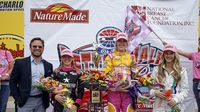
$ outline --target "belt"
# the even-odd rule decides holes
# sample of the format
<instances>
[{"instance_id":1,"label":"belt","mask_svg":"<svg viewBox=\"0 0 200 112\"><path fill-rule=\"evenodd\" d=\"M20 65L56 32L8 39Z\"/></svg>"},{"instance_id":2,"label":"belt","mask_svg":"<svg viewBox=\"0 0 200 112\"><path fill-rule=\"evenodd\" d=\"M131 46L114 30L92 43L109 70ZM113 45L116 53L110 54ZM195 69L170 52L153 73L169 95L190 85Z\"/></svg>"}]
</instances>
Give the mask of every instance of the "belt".
<instances>
[{"instance_id":1,"label":"belt","mask_svg":"<svg viewBox=\"0 0 200 112\"><path fill-rule=\"evenodd\" d=\"M37 94L39 95L30 95L30 97L38 98L43 96L41 95L43 94Z\"/></svg>"},{"instance_id":2,"label":"belt","mask_svg":"<svg viewBox=\"0 0 200 112\"><path fill-rule=\"evenodd\" d=\"M200 80L200 79L198 79L194 78L193 81L194 82L199 82Z\"/></svg>"}]
</instances>

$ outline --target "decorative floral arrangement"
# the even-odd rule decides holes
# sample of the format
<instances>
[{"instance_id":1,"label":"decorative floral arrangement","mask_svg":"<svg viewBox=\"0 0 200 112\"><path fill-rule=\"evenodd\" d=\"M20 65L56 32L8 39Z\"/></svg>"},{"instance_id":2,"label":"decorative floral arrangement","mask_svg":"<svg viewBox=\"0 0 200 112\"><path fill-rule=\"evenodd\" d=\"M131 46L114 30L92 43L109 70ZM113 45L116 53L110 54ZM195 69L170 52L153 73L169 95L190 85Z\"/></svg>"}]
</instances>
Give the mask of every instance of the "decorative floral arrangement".
<instances>
[{"instance_id":1,"label":"decorative floral arrangement","mask_svg":"<svg viewBox=\"0 0 200 112\"><path fill-rule=\"evenodd\" d=\"M59 84L59 81L56 81L49 77L45 78L44 77L40 79L41 80L37 82L34 86L42 90L43 90L47 91L51 93L57 88L58 88Z\"/></svg>"},{"instance_id":2,"label":"decorative floral arrangement","mask_svg":"<svg viewBox=\"0 0 200 112\"><path fill-rule=\"evenodd\" d=\"M173 93L171 89L166 87L163 83L159 83L156 79L151 79L151 83L147 85L151 85L148 87L153 88L156 90L158 90L162 91L167 98L167 99L171 99L172 97L172 93ZM176 106L171 107L171 112L181 112L181 110L178 105L174 105ZM161 104L162 100L161 99L159 104Z\"/></svg>"},{"instance_id":3,"label":"decorative floral arrangement","mask_svg":"<svg viewBox=\"0 0 200 112\"><path fill-rule=\"evenodd\" d=\"M83 82L89 85L90 84L97 85L101 86L102 89L106 89L108 81L107 83L106 78L106 77L104 73L98 70L85 70L87 71L83 71L83 74L80 78ZM96 88L97 87L93 88L96 89Z\"/></svg>"},{"instance_id":4,"label":"decorative floral arrangement","mask_svg":"<svg viewBox=\"0 0 200 112\"><path fill-rule=\"evenodd\" d=\"M172 90L168 88L167 88L163 85L161 83L161 89L162 87L161 91L163 91L165 96L168 98L166 99L171 99L172 97ZM181 110L178 105L174 105L176 106L171 107L171 112L181 112Z\"/></svg>"},{"instance_id":5,"label":"decorative floral arrangement","mask_svg":"<svg viewBox=\"0 0 200 112\"><path fill-rule=\"evenodd\" d=\"M63 105L66 110L71 108L74 103L74 102L69 96L71 92L71 88L69 88L70 86L66 83L62 83L53 79L50 77L44 78L44 77L33 86L36 87L42 90L48 91L49 93L60 94L62 95L64 100L64 104Z\"/></svg>"},{"instance_id":6,"label":"decorative floral arrangement","mask_svg":"<svg viewBox=\"0 0 200 112\"><path fill-rule=\"evenodd\" d=\"M133 78L131 87L129 89L129 93L131 94L132 98L136 105L137 102L138 101L133 99L139 99L141 101L145 102L149 102L153 100L151 97L143 95L140 91L139 88L143 86L147 87L151 89L159 90L163 91L165 95L168 98L166 99L171 99L172 97L172 91L171 89L167 89L165 85L161 83L158 82L157 79L154 79L149 76L152 74L139 75L138 68L132 68L132 72ZM172 112L181 112L181 110L178 105L176 105L171 108ZM136 107L137 106L133 106L134 110ZM161 104L161 103L162 102L158 103Z\"/></svg>"},{"instance_id":7,"label":"decorative floral arrangement","mask_svg":"<svg viewBox=\"0 0 200 112\"><path fill-rule=\"evenodd\" d=\"M150 98L149 94L144 94L140 91L140 87L144 87L153 88L155 85L155 80L150 77L150 74L140 75L139 76L139 72L138 68L132 68L132 76L133 76L131 81L131 85L129 89L129 92L131 96L132 99L133 100L131 101L135 103L132 103L132 107L135 109L138 107L136 106L137 102L140 101L142 101L144 103L148 103L153 101L151 97ZM133 104L135 104L134 106Z\"/></svg>"},{"instance_id":8,"label":"decorative floral arrangement","mask_svg":"<svg viewBox=\"0 0 200 112\"><path fill-rule=\"evenodd\" d=\"M151 88L155 85L155 80L150 77L151 74L148 74L140 76L138 74L135 78L135 79L139 85L144 86Z\"/></svg>"}]
</instances>

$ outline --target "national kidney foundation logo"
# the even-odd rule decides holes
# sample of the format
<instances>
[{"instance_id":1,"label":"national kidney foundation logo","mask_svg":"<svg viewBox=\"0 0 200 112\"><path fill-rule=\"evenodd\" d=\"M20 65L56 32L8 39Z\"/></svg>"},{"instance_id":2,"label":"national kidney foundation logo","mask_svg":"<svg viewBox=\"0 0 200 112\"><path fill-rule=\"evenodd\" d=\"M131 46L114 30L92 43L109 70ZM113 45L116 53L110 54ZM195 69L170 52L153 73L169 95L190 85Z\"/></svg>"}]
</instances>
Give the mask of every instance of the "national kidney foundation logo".
<instances>
[{"instance_id":1,"label":"national kidney foundation logo","mask_svg":"<svg viewBox=\"0 0 200 112\"><path fill-rule=\"evenodd\" d=\"M55 3L57 4L53 4L44 9L31 9L31 22L44 22L61 23L88 23L89 21L89 10L78 10L74 9L70 6L66 4L60 3Z\"/></svg>"}]
</instances>

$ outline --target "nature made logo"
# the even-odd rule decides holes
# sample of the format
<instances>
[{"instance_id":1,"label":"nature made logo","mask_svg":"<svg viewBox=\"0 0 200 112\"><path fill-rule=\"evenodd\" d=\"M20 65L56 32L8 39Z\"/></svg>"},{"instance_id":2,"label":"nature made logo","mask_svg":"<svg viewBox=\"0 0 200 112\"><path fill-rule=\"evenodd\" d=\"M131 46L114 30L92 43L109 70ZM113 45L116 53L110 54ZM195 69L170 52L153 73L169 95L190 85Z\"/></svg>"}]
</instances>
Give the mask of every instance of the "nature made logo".
<instances>
[{"instance_id":1,"label":"nature made logo","mask_svg":"<svg viewBox=\"0 0 200 112\"><path fill-rule=\"evenodd\" d=\"M87 10L76 10L74 9L70 6L66 4L61 3L57 3L49 6L45 9L31 9L31 22L44 22L61 23L88 23L89 21L89 11Z\"/></svg>"},{"instance_id":2,"label":"nature made logo","mask_svg":"<svg viewBox=\"0 0 200 112\"><path fill-rule=\"evenodd\" d=\"M24 39L21 37L17 35L11 34L1 34L0 37L0 49L4 49L9 50L12 54L13 58L16 59L24 57Z\"/></svg>"}]
</instances>

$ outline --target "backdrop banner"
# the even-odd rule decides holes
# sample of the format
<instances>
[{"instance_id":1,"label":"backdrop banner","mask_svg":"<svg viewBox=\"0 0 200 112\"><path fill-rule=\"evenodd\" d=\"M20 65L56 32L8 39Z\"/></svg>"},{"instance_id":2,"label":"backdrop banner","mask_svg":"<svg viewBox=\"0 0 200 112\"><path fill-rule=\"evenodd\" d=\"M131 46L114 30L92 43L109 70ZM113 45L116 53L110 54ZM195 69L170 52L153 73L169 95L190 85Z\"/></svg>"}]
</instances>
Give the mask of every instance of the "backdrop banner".
<instances>
[{"instance_id":1,"label":"backdrop banner","mask_svg":"<svg viewBox=\"0 0 200 112\"><path fill-rule=\"evenodd\" d=\"M198 45L198 0L126 0L83 0L79 1L69 0L44 0L46 1L38 0L25 0L25 54L26 56L30 55L29 48L30 40L35 37L42 37L45 41L45 49L43 57L54 64L54 68L58 67L59 63L57 48L57 44L63 44L69 47L74 53L77 64L81 69L87 69L94 65L92 58L95 48L91 46L94 43L98 43L98 51L102 57L108 53L113 52L115 44L115 35L119 32L123 32L125 29L125 19L127 16L127 6L130 6L135 12L152 30L139 44L134 51L141 71L141 75L147 74L152 72L154 66L158 64L162 53L163 45L156 35L157 35L164 41L175 44L180 49L191 52L197 51ZM185 100L186 107L185 112L189 111L194 112L195 101L191 88L189 95ZM181 56L181 63L187 68L190 85L192 89L192 67L191 61ZM152 104L146 104L140 103L137 108L152 108ZM101 68L103 64L103 57L99 64ZM149 92L144 87L143 92ZM136 28L131 30L137 30Z\"/></svg>"},{"instance_id":2,"label":"backdrop banner","mask_svg":"<svg viewBox=\"0 0 200 112\"><path fill-rule=\"evenodd\" d=\"M22 58L24 55L24 1L22 0L0 0L0 25L1 23L0 32L0 49L8 49L12 54L15 59L20 58Z\"/></svg>"}]
</instances>

